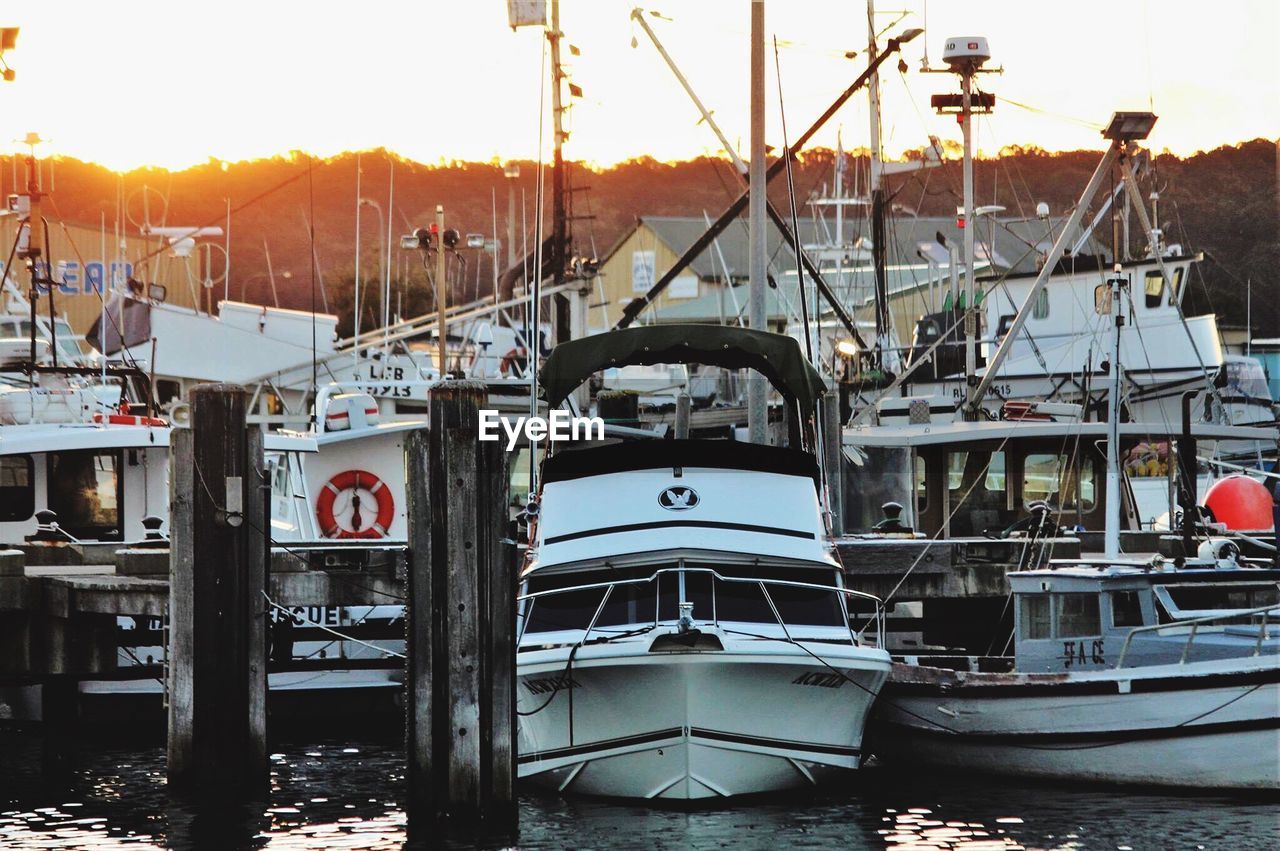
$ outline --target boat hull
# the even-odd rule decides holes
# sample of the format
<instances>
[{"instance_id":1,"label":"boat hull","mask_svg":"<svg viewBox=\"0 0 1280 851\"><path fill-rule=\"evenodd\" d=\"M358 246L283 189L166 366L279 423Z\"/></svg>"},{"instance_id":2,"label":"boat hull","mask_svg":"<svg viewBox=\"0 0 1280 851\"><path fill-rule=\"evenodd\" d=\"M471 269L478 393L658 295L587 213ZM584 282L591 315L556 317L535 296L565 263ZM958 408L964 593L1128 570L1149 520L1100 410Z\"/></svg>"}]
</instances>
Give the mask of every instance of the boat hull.
<instances>
[{"instance_id":1,"label":"boat hull","mask_svg":"<svg viewBox=\"0 0 1280 851\"><path fill-rule=\"evenodd\" d=\"M896 664L870 725L869 740L874 752L891 764L924 764L997 774L1069 780L1209 789L1280 790L1280 672L1274 659L1255 658L1242 665L1230 660L1104 672L1076 678L1067 675L965 674Z\"/></svg>"},{"instance_id":2,"label":"boat hull","mask_svg":"<svg viewBox=\"0 0 1280 851\"><path fill-rule=\"evenodd\" d=\"M850 773L860 765L862 735L871 704L889 671L888 655L881 651L847 647L848 654L830 653L820 644L816 650L831 668L794 646L782 644L785 652L692 651L683 653L613 652L592 655L583 647L567 674L567 649L557 658L531 663L521 659L518 688L520 777L558 791L614 797L680 800L715 798L807 787Z\"/></svg>"}]
</instances>

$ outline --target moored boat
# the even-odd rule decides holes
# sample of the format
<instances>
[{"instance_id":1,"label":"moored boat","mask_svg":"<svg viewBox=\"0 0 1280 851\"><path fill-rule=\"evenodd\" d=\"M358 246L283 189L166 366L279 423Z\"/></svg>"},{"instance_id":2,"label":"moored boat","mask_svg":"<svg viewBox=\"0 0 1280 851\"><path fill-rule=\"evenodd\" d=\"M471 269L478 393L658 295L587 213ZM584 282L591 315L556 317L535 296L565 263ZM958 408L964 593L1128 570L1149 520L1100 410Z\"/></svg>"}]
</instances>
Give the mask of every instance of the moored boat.
<instances>
[{"instance_id":1,"label":"moored boat","mask_svg":"<svg viewBox=\"0 0 1280 851\"><path fill-rule=\"evenodd\" d=\"M807 787L858 768L864 722L890 666L887 652L868 643L867 634L882 634L878 600L844 588L819 499L819 468L807 450L722 440L649 440L563 447L544 462L536 529L522 576L517 664L521 777L563 791L632 798L699 799ZM823 384L791 339L772 334L706 326L636 328L559 345L543 369L548 404L554 408L584 379L599 368L634 363L696 363L760 370L796 411L811 410ZM862 625L849 618L849 597L870 614Z\"/></svg>"}]
</instances>

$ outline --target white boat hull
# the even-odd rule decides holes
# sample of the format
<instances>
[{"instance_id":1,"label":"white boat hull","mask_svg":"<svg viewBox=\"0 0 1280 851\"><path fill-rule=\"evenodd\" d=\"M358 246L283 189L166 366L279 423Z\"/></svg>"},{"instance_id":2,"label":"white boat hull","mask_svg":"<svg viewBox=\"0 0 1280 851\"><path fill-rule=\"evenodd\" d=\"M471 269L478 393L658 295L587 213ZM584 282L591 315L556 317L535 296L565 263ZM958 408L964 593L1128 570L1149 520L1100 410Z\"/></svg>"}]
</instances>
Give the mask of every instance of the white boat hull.
<instances>
[{"instance_id":1,"label":"white boat hull","mask_svg":"<svg viewBox=\"0 0 1280 851\"><path fill-rule=\"evenodd\" d=\"M875 753L891 763L926 764L1015 776L1208 789L1280 789L1280 675L1274 656L1073 675L964 674L897 664L873 718L871 732Z\"/></svg>"},{"instance_id":2,"label":"white boat hull","mask_svg":"<svg viewBox=\"0 0 1280 851\"><path fill-rule=\"evenodd\" d=\"M877 650L816 644L810 646L831 668L794 646L778 642L751 642L769 647L739 648L726 641L726 649L649 653L646 642L581 648L566 676L568 650L522 652L518 669L519 776L558 791L614 797L681 800L721 797L807 787L855 770L860 764L862 734L872 701L889 673L888 654Z\"/></svg>"}]
</instances>

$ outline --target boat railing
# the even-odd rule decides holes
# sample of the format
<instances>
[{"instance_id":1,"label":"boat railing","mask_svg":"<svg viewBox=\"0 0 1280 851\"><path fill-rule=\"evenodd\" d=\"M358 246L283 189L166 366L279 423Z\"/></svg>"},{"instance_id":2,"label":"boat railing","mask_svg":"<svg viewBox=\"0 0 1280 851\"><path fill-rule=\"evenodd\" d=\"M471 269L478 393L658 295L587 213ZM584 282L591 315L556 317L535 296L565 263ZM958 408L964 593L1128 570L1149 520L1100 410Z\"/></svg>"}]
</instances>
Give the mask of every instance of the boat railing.
<instances>
[{"instance_id":1,"label":"boat railing","mask_svg":"<svg viewBox=\"0 0 1280 851\"><path fill-rule=\"evenodd\" d=\"M797 642L769 591L769 587L803 589L835 594L839 603L839 610L852 645L883 647L885 632L885 607L881 599L869 593L830 585L773 578L756 578L725 576L713 568L701 567L674 567L659 569L649 576L583 584L526 593L517 597L517 604L529 601L530 609L524 613L518 640L522 639L537 600L554 595L603 589L604 593L589 622L580 642L585 643L597 624L615 588L629 585L636 586L658 581L659 576L677 574L709 574L714 581L730 584L756 585L760 590L787 642ZM874 606L874 614L861 629L854 629L849 617L847 601L852 598L869 602ZM874 624L875 643L868 642L867 633ZM651 623L656 627L660 622L655 604L655 613ZM720 619L717 614L710 621L720 626ZM793 623L792 628L812 625Z\"/></svg>"},{"instance_id":2,"label":"boat railing","mask_svg":"<svg viewBox=\"0 0 1280 851\"><path fill-rule=\"evenodd\" d=\"M1248 617L1261 616L1258 626L1258 635L1251 656L1261 656L1264 641L1268 634L1268 619L1273 614L1280 614L1280 607L1274 603L1252 609L1242 610L1235 609L1216 614L1133 628L1126 636L1115 668L1122 668L1135 635L1150 633L1179 628L1189 628L1187 638L1178 664L1186 664L1200 626L1229 619Z\"/></svg>"}]
</instances>

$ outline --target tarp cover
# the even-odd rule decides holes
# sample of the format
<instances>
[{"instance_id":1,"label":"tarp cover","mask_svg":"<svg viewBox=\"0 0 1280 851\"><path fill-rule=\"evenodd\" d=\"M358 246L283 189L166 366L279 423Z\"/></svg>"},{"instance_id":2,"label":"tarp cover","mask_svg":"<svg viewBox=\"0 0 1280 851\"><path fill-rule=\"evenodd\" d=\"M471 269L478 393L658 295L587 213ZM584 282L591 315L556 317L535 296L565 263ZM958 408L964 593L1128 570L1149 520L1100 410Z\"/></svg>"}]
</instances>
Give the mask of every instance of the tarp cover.
<instances>
[{"instance_id":1,"label":"tarp cover","mask_svg":"<svg viewBox=\"0 0 1280 851\"><path fill-rule=\"evenodd\" d=\"M627 328L557 344L539 372L542 396L552 408L557 406L596 371L625 365L684 364L701 364L734 369L748 368L758 371L785 397L796 402L801 411L811 411L826 389L822 377L805 358L796 339L774 333L718 325L679 324Z\"/></svg>"}]
</instances>

